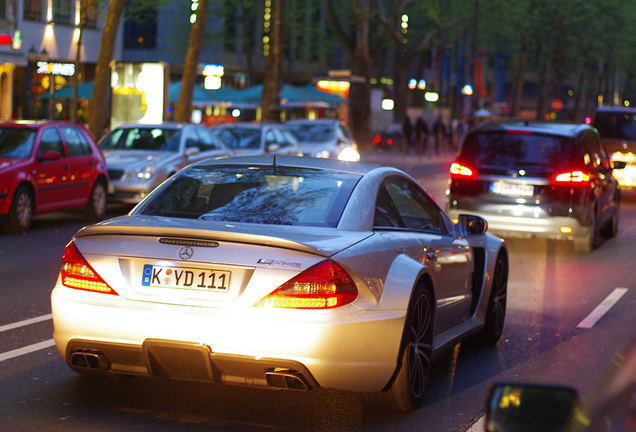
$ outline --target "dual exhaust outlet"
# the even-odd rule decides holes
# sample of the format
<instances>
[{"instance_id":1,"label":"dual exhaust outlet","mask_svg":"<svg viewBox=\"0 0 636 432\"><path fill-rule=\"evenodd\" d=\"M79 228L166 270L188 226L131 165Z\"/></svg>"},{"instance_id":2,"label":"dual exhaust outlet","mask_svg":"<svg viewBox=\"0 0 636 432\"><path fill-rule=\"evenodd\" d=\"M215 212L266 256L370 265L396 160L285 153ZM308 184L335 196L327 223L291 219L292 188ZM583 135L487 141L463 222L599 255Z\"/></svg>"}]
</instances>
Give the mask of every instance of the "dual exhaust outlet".
<instances>
[{"instance_id":1,"label":"dual exhaust outlet","mask_svg":"<svg viewBox=\"0 0 636 432\"><path fill-rule=\"evenodd\" d=\"M276 368L265 371L265 377L268 386L278 389L297 390L308 390L312 387L300 372L291 369L283 368ZM107 357L99 351L93 350L80 350L72 353L70 357L70 363L74 368L83 369L89 371L109 371L111 364Z\"/></svg>"}]
</instances>

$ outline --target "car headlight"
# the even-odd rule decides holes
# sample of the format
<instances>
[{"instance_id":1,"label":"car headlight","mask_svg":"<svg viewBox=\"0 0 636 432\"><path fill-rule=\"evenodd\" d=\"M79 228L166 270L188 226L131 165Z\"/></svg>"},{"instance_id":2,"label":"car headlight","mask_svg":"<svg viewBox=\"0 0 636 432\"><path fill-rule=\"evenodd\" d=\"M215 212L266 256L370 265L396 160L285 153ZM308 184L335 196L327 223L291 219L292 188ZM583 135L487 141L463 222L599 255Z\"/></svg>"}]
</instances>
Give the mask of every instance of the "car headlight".
<instances>
[{"instance_id":1,"label":"car headlight","mask_svg":"<svg viewBox=\"0 0 636 432\"><path fill-rule=\"evenodd\" d=\"M156 171L155 166L150 165L144 167L140 170L127 170L124 179L127 181L141 180L143 181L151 179L155 175Z\"/></svg>"},{"instance_id":2,"label":"car headlight","mask_svg":"<svg viewBox=\"0 0 636 432\"><path fill-rule=\"evenodd\" d=\"M338 156L338 159L344 161L355 162L360 160L360 155L359 153L355 148L351 147L347 147L342 150Z\"/></svg>"}]
</instances>

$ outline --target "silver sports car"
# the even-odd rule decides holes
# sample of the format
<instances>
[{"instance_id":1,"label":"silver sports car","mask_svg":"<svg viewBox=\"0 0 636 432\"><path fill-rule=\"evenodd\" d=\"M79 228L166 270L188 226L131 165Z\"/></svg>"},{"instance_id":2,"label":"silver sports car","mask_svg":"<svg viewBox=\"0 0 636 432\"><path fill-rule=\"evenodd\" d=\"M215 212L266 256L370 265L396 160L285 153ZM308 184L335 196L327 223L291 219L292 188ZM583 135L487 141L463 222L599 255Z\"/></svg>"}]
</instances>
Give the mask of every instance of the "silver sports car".
<instances>
[{"instance_id":1,"label":"silver sports car","mask_svg":"<svg viewBox=\"0 0 636 432\"><path fill-rule=\"evenodd\" d=\"M499 340L504 326L509 258L505 242L486 232L486 222L478 216L462 215L454 224L433 199L413 178L395 168L325 159L290 157L246 157L202 161L186 168L165 182L127 215L81 229L66 247L61 272L51 297L57 349L72 369L81 374L139 375L295 390L319 387L360 392L367 404L401 410L416 409L423 395L431 362L443 351L472 336L491 344Z\"/></svg>"}]
</instances>

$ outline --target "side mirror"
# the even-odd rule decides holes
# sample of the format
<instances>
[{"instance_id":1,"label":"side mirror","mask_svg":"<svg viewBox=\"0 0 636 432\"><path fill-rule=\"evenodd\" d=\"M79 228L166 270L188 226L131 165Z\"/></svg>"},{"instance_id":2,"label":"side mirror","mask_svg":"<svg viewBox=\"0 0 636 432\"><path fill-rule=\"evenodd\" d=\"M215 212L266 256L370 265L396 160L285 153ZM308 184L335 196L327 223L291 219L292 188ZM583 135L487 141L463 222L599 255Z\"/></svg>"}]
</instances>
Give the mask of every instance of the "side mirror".
<instances>
[{"instance_id":1,"label":"side mirror","mask_svg":"<svg viewBox=\"0 0 636 432\"><path fill-rule=\"evenodd\" d=\"M198 154L201 151L199 147L187 147L185 153L186 156L190 156Z\"/></svg>"},{"instance_id":2,"label":"side mirror","mask_svg":"<svg viewBox=\"0 0 636 432\"><path fill-rule=\"evenodd\" d=\"M627 165L625 161L613 161L612 164L612 168L615 169L622 169L626 168Z\"/></svg>"},{"instance_id":3,"label":"side mirror","mask_svg":"<svg viewBox=\"0 0 636 432\"><path fill-rule=\"evenodd\" d=\"M562 432L569 431L575 421L579 421L584 418L579 407L579 401L576 391L568 387L526 384L496 384L491 388L487 401L486 425L485 432L521 432L530 431L553 432Z\"/></svg>"},{"instance_id":4,"label":"side mirror","mask_svg":"<svg viewBox=\"0 0 636 432\"><path fill-rule=\"evenodd\" d=\"M61 159L61 155L59 151L48 150L44 152L40 158L41 161L52 161Z\"/></svg>"},{"instance_id":5,"label":"side mirror","mask_svg":"<svg viewBox=\"0 0 636 432\"><path fill-rule=\"evenodd\" d=\"M460 214L458 217L458 223L461 235L464 236L482 235L486 233L488 226L487 221L483 218L479 216L475 215L467 214Z\"/></svg>"},{"instance_id":6,"label":"side mirror","mask_svg":"<svg viewBox=\"0 0 636 432\"><path fill-rule=\"evenodd\" d=\"M281 147L280 144L276 143L268 143L266 147L268 153L269 152L274 152L280 150Z\"/></svg>"}]
</instances>

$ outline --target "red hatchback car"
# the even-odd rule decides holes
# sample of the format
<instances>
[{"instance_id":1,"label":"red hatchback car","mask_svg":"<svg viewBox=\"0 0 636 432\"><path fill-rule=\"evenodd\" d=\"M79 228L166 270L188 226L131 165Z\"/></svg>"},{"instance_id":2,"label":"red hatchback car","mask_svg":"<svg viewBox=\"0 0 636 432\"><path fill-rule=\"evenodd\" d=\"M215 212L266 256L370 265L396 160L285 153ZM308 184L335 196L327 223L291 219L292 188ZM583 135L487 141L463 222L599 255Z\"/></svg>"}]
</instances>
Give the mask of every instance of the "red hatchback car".
<instances>
[{"instance_id":1,"label":"red hatchback car","mask_svg":"<svg viewBox=\"0 0 636 432\"><path fill-rule=\"evenodd\" d=\"M9 233L21 233L29 230L34 214L73 208L83 208L88 219L97 220L103 218L106 208L107 177L105 160L94 140L84 127L72 123L41 121L19 121L17 122L0 123L0 225Z\"/></svg>"}]
</instances>

